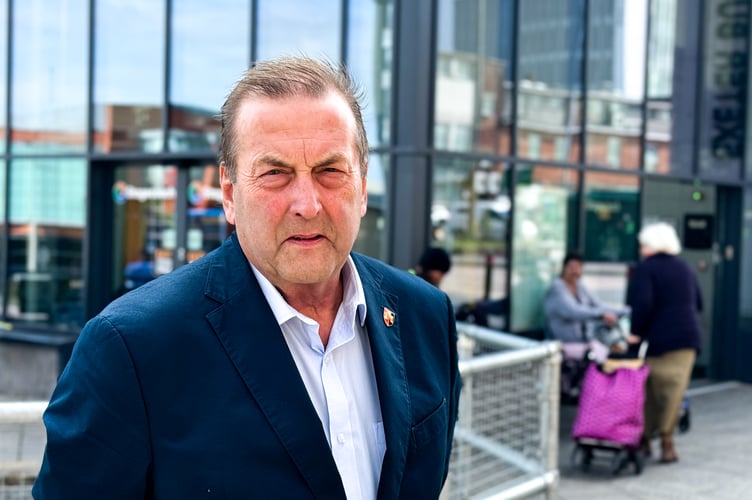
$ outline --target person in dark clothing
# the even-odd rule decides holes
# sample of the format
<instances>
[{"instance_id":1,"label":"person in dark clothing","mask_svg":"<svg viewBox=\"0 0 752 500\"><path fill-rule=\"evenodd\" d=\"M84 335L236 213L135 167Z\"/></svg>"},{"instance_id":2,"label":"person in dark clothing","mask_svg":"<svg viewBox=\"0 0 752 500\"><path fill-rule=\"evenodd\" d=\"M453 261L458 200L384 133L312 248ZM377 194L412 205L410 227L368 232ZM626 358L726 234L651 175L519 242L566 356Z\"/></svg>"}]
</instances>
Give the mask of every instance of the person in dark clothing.
<instances>
[{"instance_id":1,"label":"person in dark clothing","mask_svg":"<svg viewBox=\"0 0 752 500\"><path fill-rule=\"evenodd\" d=\"M651 455L650 440L656 431L660 432L662 451L660 461L665 464L679 460L673 442L673 434L681 408L682 399L687 388L696 356L701 346L700 313L702 309L702 298L696 276L688 264L677 256L682 249L673 226L663 223L657 223L643 227L638 236L642 261L635 267L629 289L627 302L631 308L631 332L648 342L646 361L650 368L646 391L644 431L641 444L642 451L647 456Z\"/></svg>"},{"instance_id":2,"label":"person in dark clothing","mask_svg":"<svg viewBox=\"0 0 752 500\"><path fill-rule=\"evenodd\" d=\"M421 277L438 288L444 276L449 272L451 266L451 257L447 251L439 247L429 247L424 251L415 267L414 271L416 275Z\"/></svg>"}]
</instances>

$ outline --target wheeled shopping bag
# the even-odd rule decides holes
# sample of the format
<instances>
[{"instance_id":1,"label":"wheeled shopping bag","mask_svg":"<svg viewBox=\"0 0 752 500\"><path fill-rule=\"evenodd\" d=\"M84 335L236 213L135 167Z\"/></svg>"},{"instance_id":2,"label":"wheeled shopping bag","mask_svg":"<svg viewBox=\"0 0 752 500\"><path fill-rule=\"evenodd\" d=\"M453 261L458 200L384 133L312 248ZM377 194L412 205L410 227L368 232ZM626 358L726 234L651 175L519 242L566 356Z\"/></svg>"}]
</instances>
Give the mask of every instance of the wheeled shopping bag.
<instances>
[{"instance_id":1,"label":"wheeled shopping bag","mask_svg":"<svg viewBox=\"0 0 752 500\"><path fill-rule=\"evenodd\" d=\"M634 472L639 475L642 471L644 460L638 448L644 425L643 409L645 398L645 385L649 372L649 367L641 359L607 360L602 364L591 363L585 374L572 433L576 446L573 452L573 462L584 470L588 469L595 458L604 455L610 457L611 472L616 475L630 463L634 465Z\"/></svg>"}]
</instances>

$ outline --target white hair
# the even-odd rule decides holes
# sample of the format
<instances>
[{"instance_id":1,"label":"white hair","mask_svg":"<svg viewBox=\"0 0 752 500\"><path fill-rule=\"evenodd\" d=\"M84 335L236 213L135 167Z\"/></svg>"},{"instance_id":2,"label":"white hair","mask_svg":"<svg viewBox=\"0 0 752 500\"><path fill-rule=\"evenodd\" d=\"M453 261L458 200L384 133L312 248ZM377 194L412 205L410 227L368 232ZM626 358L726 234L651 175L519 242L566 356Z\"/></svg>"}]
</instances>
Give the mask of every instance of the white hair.
<instances>
[{"instance_id":1,"label":"white hair","mask_svg":"<svg viewBox=\"0 0 752 500\"><path fill-rule=\"evenodd\" d=\"M674 227L669 224L662 222L648 224L638 233L638 240L640 244L645 247L653 253L665 253L671 255L678 255L681 251L681 245L678 236Z\"/></svg>"}]
</instances>

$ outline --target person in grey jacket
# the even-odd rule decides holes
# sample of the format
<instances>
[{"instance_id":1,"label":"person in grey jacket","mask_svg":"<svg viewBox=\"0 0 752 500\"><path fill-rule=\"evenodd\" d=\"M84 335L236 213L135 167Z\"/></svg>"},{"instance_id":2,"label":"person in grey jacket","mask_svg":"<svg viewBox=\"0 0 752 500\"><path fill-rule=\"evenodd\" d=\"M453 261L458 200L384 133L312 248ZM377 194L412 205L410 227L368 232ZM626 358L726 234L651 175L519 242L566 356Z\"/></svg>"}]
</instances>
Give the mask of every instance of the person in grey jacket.
<instances>
[{"instance_id":1,"label":"person in grey jacket","mask_svg":"<svg viewBox=\"0 0 752 500\"><path fill-rule=\"evenodd\" d=\"M598 320L610 327L616 326L619 316L628 312L628 308L616 308L605 305L592 294L580 280L583 269L583 258L578 252L569 252L565 256L560 277L555 279L547 291L544 301L544 309L549 336L564 343L590 343L597 340L593 330L593 323Z\"/></svg>"}]
</instances>

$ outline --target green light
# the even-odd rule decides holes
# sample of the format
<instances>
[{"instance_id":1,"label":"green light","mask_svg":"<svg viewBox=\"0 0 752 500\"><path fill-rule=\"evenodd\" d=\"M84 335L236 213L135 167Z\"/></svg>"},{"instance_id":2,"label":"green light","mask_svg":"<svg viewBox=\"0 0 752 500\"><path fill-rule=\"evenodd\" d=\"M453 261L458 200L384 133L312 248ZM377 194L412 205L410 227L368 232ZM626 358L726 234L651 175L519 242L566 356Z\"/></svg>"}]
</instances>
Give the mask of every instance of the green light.
<instances>
[{"instance_id":1,"label":"green light","mask_svg":"<svg viewBox=\"0 0 752 500\"><path fill-rule=\"evenodd\" d=\"M703 192L698 190L696 190L692 192L692 197L693 201L702 201L704 197Z\"/></svg>"}]
</instances>

